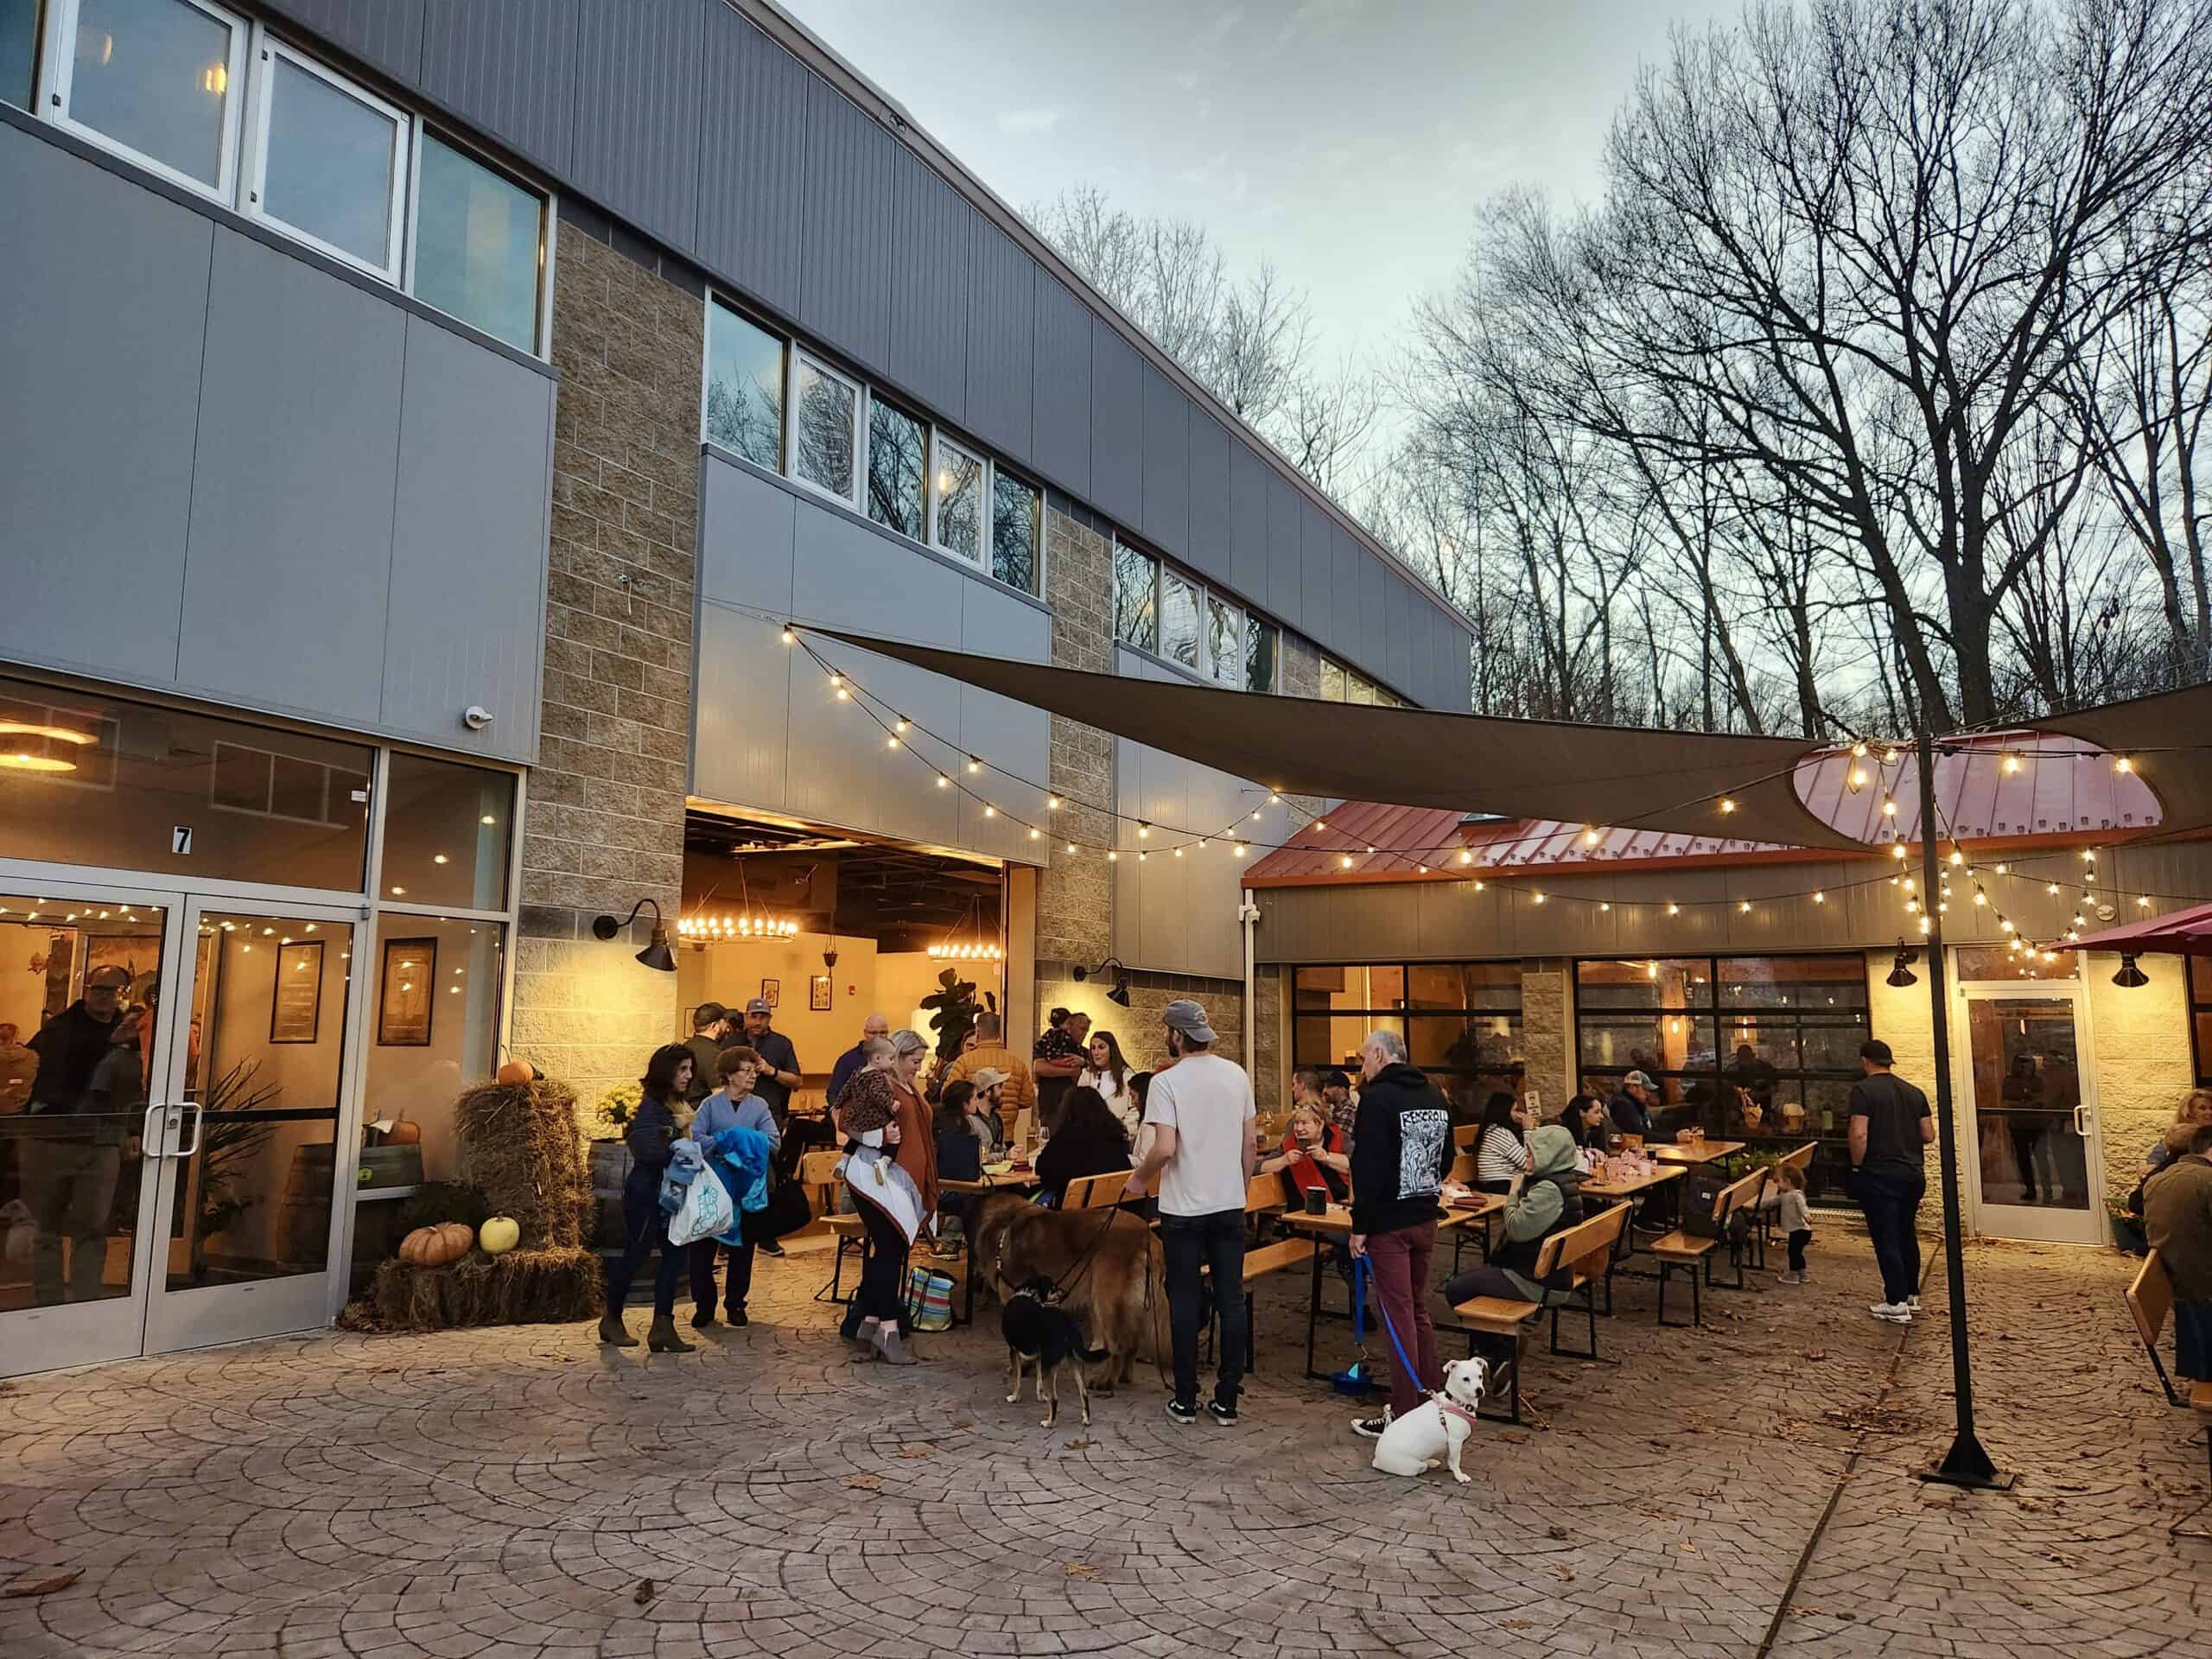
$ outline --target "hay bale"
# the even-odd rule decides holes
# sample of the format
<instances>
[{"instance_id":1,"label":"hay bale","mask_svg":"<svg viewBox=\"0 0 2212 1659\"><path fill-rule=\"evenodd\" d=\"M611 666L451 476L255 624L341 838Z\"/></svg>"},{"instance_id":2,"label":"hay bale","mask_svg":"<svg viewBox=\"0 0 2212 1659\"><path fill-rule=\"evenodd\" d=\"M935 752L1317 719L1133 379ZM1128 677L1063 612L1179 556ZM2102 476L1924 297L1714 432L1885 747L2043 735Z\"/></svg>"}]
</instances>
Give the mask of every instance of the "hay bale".
<instances>
[{"instance_id":1,"label":"hay bale","mask_svg":"<svg viewBox=\"0 0 2212 1659\"><path fill-rule=\"evenodd\" d=\"M575 1091L557 1080L541 1078L526 1084L485 1084L465 1092L456 1106L456 1127L463 1178L482 1191L491 1213L510 1217L518 1224L524 1251L552 1251L579 1249L587 1239L593 1204L583 1141L576 1128Z\"/></svg>"},{"instance_id":2,"label":"hay bale","mask_svg":"<svg viewBox=\"0 0 2212 1659\"><path fill-rule=\"evenodd\" d=\"M391 1260L380 1264L368 1298L378 1319L394 1327L426 1330L501 1324L568 1323L595 1318L603 1311L602 1271L599 1258L590 1251L575 1247L542 1250L518 1249L493 1258L474 1250L454 1264L429 1268Z\"/></svg>"}]
</instances>

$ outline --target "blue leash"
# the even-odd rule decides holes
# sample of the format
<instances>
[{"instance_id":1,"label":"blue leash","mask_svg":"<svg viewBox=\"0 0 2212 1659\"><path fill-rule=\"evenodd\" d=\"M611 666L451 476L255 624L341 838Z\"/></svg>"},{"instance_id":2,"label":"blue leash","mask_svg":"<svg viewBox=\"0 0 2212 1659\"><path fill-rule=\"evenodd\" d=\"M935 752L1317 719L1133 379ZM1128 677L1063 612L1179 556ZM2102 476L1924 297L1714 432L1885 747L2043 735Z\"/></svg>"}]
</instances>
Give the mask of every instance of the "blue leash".
<instances>
[{"instance_id":1,"label":"blue leash","mask_svg":"<svg viewBox=\"0 0 2212 1659\"><path fill-rule=\"evenodd\" d=\"M1378 1289L1376 1299L1376 1309L1398 1363L1403 1369L1402 1375L1412 1382L1417 1390L1423 1387L1420 1374L1408 1357L1391 1323ZM1357 1267L1365 1268L1366 1258L1363 1254L1357 1261Z\"/></svg>"}]
</instances>

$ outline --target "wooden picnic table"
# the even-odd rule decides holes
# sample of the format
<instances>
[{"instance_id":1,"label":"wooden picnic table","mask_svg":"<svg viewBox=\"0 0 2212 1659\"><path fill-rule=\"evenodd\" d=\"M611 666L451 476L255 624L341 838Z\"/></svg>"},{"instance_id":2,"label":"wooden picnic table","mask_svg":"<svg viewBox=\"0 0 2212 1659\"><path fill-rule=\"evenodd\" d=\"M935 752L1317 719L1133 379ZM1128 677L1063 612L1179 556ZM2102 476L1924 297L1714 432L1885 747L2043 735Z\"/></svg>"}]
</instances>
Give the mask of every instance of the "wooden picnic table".
<instances>
[{"instance_id":1,"label":"wooden picnic table","mask_svg":"<svg viewBox=\"0 0 2212 1659\"><path fill-rule=\"evenodd\" d=\"M1748 1143L1741 1141L1708 1141L1700 1142L1662 1146L1652 1149L1652 1155L1657 1161L1681 1166L1699 1166L1713 1162L1744 1149Z\"/></svg>"},{"instance_id":2,"label":"wooden picnic table","mask_svg":"<svg viewBox=\"0 0 2212 1659\"><path fill-rule=\"evenodd\" d=\"M1579 1191L1585 1198L1594 1198L1607 1201L1625 1200L1632 1205L1630 1224L1622 1229L1614 1259L1618 1264L1637 1253L1634 1240L1634 1220L1643 1201L1654 1192L1669 1183L1686 1178L1688 1166L1677 1163L1674 1166L1656 1168L1649 1174L1616 1182L1586 1179Z\"/></svg>"},{"instance_id":3,"label":"wooden picnic table","mask_svg":"<svg viewBox=\"0 0 2212 1659\"><path fill-rule=\"evenodd\" d=\"M1010 1164L985 1165L980 1180L939 1179L940 1192L979 1197L994 1192L1020 1192L1035 1189L1039 1184L1032 1169L1015 1172ZM972 1323L976 1281L976 1260L973 1237L969 1233L964 1243L963 1296L960 1323Z\"/></svg>"},{"instance_id":4,"label":"wooden picnic table","mask_svg":"<svg viewBox=\"0 0 2212 1659\"><path fill-rule=\"evenodd\" d=\"M1328 1253L1319 1247L1324 1243L1342 1243L1352 1232L1349 1207L1333 1204L1319 1216L1293 1209L1280 1212L1275 1218L1283 1227L1313 1238L1306 1368L1308 1379L1321 1380L1326 1376L1313 1369L1319 1320L1322 1312L1323 1262ZM1482 1223L1505 1209L1507 1199L1501 1194L1480 1193L1480 1204L1464 1206L1440 1205L1449 1212L1437 1223L1440 1233ZM1427 1296L1427 1286L1415 1287L1417 1295ZM1349 1313L1339 1317L1331 1311L1331 1317L1351 1318Z\"/></svg>"}]
</instances>

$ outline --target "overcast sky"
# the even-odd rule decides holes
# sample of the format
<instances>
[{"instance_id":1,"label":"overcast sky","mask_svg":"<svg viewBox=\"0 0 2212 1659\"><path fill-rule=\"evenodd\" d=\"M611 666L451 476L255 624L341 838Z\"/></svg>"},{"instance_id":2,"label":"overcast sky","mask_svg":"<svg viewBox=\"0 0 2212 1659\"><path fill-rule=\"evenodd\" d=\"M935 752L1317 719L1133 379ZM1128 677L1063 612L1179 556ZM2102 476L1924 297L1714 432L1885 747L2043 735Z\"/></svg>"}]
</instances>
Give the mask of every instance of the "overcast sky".
<instances>
[{"instance_id":1,"label":"overcast sky","mask_svg":"<svg viewBox=\"0 0 2212 1659\"><path fill-rule=\"evenodd\" d=\"M1735 17L1741 0L1116 0L1082 6L1050 0L782 0L792 13L895 99L1002 197L1024 207L1079 182L1095 183L1131 212L1187 216L1207 226L1238 267L1269 258L1312 297L1314 320L1330 350L1374 357L1391 348L1413 297L1446 284L1465 251L1472 205L1511 184L1539 184L1562 196L1595 195L1607 124L1642 63L1664 55L1670 25Z\"/></svg>"}]
</instances>

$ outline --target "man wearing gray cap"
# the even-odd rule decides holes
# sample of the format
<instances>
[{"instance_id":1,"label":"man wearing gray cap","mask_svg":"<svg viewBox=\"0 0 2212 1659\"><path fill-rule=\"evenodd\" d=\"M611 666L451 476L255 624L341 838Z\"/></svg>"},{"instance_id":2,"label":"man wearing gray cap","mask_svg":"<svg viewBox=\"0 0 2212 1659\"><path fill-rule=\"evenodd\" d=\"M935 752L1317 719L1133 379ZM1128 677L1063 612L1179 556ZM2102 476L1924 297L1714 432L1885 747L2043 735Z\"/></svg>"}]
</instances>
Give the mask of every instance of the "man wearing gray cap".
<instances>
[{"instance_id":1,"label":"man wearing gray cap","mask_svg":"<svg viewBox=\"0 0 2212 1659\"><path fill-rule=\"evenodd\" d=\"M1629 1071L1623 1079L1621 1088L1608 1101L1608 1112L1618 1131L1649 1139L1654 1132L1649 1108L1656 1103L1656 1092L1653 1080L1641 1070Z\"/></svg>"},{"instance_id":2,"label":"man wearing gray cap","mask_svg":"<svg viewBox=\"0 0 2212 1659\"><path fill-rule=\"evenodd\" d=\"M1166 1275L1173 1355L1174 1393L1166 1405L1168 1415L1180 1423L1196 1421L1197 1350L1202 1299L1201 1264L1211 1274L1220 1326L1217 1387L1206 1411L1217 1423L1234 1426L1248 1335L1243 1287L1245 1192L1255 1166L1254 1087L1242 1067L1211 1051L1217 1037L1200 1004L1179 998L1162 1012L1171 1064L1153 1075L1144 1122L1154 1129L1152 1145L1124 1188L1125 1201L1141 1200L1154 1174L1160 1175L1160 1235Z\"/></svg>"},{"instance_id":3,"label":"man wearing gray cap","mask_svg":"<svg viewBox=\"0 0 2212 1659\"><path fill-rule=\"evenodd\" d=\"M765 998L756 997L748 1001L745 1009L745 1043L760 1057L762 1064L754 1090L768 1106L780 1132L786 1123L791 1091L804 1084L798 1060L789 1038L772 1028L772 1009Z\"/></svg>"}]
</instances>

